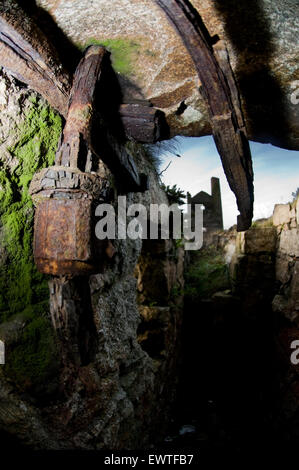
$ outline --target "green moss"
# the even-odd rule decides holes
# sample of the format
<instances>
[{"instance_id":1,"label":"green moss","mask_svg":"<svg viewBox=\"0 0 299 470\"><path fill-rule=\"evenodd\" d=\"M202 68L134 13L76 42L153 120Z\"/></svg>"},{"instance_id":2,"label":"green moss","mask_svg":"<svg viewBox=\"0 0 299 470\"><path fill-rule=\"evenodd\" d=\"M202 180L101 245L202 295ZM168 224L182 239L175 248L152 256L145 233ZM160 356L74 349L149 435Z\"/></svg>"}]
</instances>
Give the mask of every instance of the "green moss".
<instances>
[{"instance_id":1,"label":"green moss","mask_svg":"<svg viewBox=\"0 0 299 470\"><path fill-rule=\"evenodd\" d=\"M191 300L194 300L202 298L208 298L218 291L220 291L231 288L230 287L229 275L227 266L224 260L222 252L220 250L216 250L213 246L209 246L195 253L186 273L185 274L185 296Z\"/></svg>"},{"instance_id":2,"label":"green moss","mask_svg":"<svg viewBox=\"0 0 299 470\"><path fill-rule=\"evenodd\" d=\"M21 339L18 342L12 349L8 349L6 356L6 363L4 369L6 375L23 391L29 390L36 393L51 393L53 390L53 384L51 381L57 371L59 365L57 357L57 350L52 328L50 323L46 315L49 307L47 302L43 302L33 306L27 307L22 314L22 317L26 323Z\"/></svg>"},{"instance_id":3,"label":"green moss","mask_svg":"<svg viewBox=\"0 0 299 470\"><path fill-rule=\"evenodd\" d=\"M45 277L38 273L34 265L32 251L34 211L32 201L28 191L30 182L35 172L41 168L53 164L56 149L61 129L61 118L48 106L39 100L31 100L31 104L24 121L19 127L15 127L12 131L16 136L14 145L7 149L15 163L13 167L6 167L5 162L0 160L0 212L1 234L0 269L0 322L8 319L12 314L22 311L29 305L48 298L48 289Z\"/></svg>"},{"instance_id":4,"label":"green moss","mask_svg":"<svg viewBox=\"0 0 299 470\"><path fill-rule=\"evenodd\" d=\"M260 219L253 221L251 228L263 228L272 227L273 225L273 217L271 216L272 217Z\"/></svg>"},{"instance_id":5,"label":"green moss","mask_svg":"<svg viewBox=\"0 0 299 470\"><path fill-rule=\"evenodd\" d=\"M111 53L111 57L114 70L123 75L131 75L133 71L133 64L139 52L140 46L137 42L132 40L126 39L107 39L99 40L94 38L90 38L86 43L82 44L77 44L77 47L82 50L91 45L101 45L106 47Z\"/></svg>"}]
</instances>

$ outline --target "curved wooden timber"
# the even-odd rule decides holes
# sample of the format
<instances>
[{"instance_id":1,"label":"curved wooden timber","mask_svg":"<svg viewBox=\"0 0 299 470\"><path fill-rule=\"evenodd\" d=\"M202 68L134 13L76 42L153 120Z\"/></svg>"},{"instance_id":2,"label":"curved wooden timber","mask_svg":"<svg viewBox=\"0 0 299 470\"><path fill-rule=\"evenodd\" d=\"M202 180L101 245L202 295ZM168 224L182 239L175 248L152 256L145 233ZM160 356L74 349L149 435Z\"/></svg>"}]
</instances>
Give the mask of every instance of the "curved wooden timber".
<instances>
[{"instance_id":1,"label":"curved wooden timber","mask_svg":"<svg viewBox=\"0 0 299 470\"><path fill-rule=\"evenodd\" d=\"M203 22L199 14L188 0L155 0L158 6L160 6L176 29L190 54L192 58L202 85L201 89L209 110L214 139L221 158L224 170L229 184L236 197L239 213L237 227L238 231L247 230L251 224L253 213L253 175L251 154L237 94L237 88L225 49L218 48L217 52L215 53Z\"/></svg>"}]
</instances>

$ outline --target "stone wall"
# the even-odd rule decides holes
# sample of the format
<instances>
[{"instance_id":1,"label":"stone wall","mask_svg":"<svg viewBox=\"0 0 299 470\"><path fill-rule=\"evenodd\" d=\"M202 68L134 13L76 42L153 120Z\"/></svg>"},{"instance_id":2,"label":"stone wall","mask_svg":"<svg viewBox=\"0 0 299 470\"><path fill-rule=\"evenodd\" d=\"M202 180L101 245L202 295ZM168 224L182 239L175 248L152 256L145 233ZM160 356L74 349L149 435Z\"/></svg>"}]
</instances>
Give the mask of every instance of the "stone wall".
<instances>
[{"instance_id":1,"label":"stone wall","mask_svg":"<svg viewBox=\"0 0 299 470\"><path fill-rule=\"evenodd\" d=\"M268 378L268 384L260 385L261 398L264 394L262 411L265 415L274 436L279 439L281 445L298 443L299 435L298 431L299 413L299 392L298 365L292 364L291 359L292 352L291 345L293 341L299 339L298 321L299 313L299 199L288 204L276 204L272 218L255 223L253 228L237 235L235 250L230 266L234 294L241 299L240 311L262 334L260 343L255 342L255 348L257 352L257 364L264 364L264 373ZM256 380L253 374L252 379Z\"/></svg>"},{"instance_id":2,"label":"stone wall","mask_svg":"<svg viewBox=\"0 0 299 470\"><path fill-rule=\"evenodd\" d=\"M43 100L7 76L0 75L0 99L2 110L0 126L1 144L1 170L5 171L5 188L1 182L0 197L5 198L10 194L9 209L12 214L24 213L28 216L19 220L19 230L10 252L2 243L0 266L2 275L1 296L9 280L15 287L14 292L6 296L1 305L0 339L6 343L6 364L0 367L0 429L2 441L35 449L98 449L141 448L160 439L167 424L174 397L176 371L179 351L179 336L182 306L183 268L183 249L173 242L145 242L129 240L115 240L109 245L110 255L100 273L80 278L54 277L49 279L50 297L46 278L37 273L32 260L32 237L33 207L28 195L27 189L34 172L52 163L58 138L56 118ZM156 170L143 147L131 142L128 146L140 171L149 175L149 192L127 194L127 203L167 203L166 195L160 188ZM22 139L21 128L31 122L27 112L34 106L41 123ZM109 171L99 164L98 173L105 176L111 185L112 202L116 201L118 194ZM2 213L0 237L11 244L12 231L4 233L6 217ZM28 248L26 258L31 276L27 279L22 269L24 258L24 247ZM16 181L17 174L21 189L7 191ZM14 259L15 270L12 277L10 270L11 255ZM40 127L48 139L41 140ZM22 150L17 154L12 151L16 146Z\"/></svg>"},{"instance_id":3,"label":"stone wall","mask_svg":"<svg viewBox=\"0 0 299 470\"><path fill-rule=\"evenodd\" d=\"M294 444L298 444L299 436L299 374L299 366L291 363L291 355L293 351L291 347L292 341L299 341L299 222L299 198L291 204L276 204L273 216L273 223L277 230L278 238L276 261L276 273L277 287L276 294L272 302L272 306L276 321L276 346L278 367L277 378L279 385L279 399L280 425L282 426L284 438Z\"/></svg>"},{"instance_id":4,"label":"stone wall","mask_svg":"<svg viewBox=\"0 0 299 470\"><path fill-rule=\"evenodd\" d=\"M273 301L273 306L274 310L282 314L295 325L298 325L299 311L299 220L299 198L297 201L291 204L279 204L275 206L273 217L273 223L277 230L278 236L278 241L276 263L276 278L279 283L279 291Z\"/></svg>"}]
</instances>

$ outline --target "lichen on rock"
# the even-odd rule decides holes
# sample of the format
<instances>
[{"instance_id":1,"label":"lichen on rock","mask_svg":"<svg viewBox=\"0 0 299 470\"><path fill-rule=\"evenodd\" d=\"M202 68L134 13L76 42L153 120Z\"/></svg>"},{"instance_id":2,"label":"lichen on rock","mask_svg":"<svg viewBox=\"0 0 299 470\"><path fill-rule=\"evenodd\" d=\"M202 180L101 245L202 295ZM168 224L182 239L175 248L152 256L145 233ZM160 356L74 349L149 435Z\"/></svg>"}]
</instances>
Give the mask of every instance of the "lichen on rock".
<instances>
[{"instance_id":1,"label":"lichen on rock","mask_svg":"<svg viewBox=\"0 0 299 470\"><path fill-rule=\"evenodd\" d=\"M49 295L47 279L38 272L34 264L32 248L34 208L28 190L31 179L37 170L53 163L57 144L61 129L61 119L42 98L22 87L12 79L1 73L0 78L0 104L1 110L0 139L0 238L1 242L0 255L0 334L7 347L7 362L3 373L24 389L38 387L47 379L55 361L55 349L53 336L51 336L50 324L47 314L49 310ZM15 341L14 334L18 329L18 341ZM16 327L16 318L20 327Z\"/></svg>"},{"instance_id":2,"label":"lichen on rock","mask_svg":"<svg viewBox=\"0 0 299 470\"><path fill-rule=\"evenodd\" d=\"M6 145L4 142L0 147L0 215L1 225L0 234L1 240L0 277L1 286L0 299L0 317L2 321L8 319L10 315L21 311L29 305L48 298L47 287L45 280L36 270L33 262L32 247L33 225L33 217L34 213L32 201L28 191L29 184L34 174L38 169L50 165L54 160L55 151L61 130L61 118L40 98L35 95L30 95L27 90L20 89L17 95L18 101L15 95L9 95L9 87L5 92L9 103L3 112L1 135L7 134ZM4 115L16 111L19 101L19 118L12 121L13 115L8 116ZM17 85L13 84L14 91ZM8 124L10 128L5 128Z\"/></svg>"},{"instance_id":3,"label":"lichen on rock","mask_svg":"<svg viewBox=\"0 0 299 470\"><path fill-rule=\"evenodd\" d=\"M125 39L121 38L103 39L104 40L97 39L90 37L86 42L82 43L77 43L77 47L81 50L83 50L87 47L93 45L101 45L106 47L111 53L111 58L113 67L115 71L125 76L130 76L133 72L134 68L133 65L136 59L140 45L136 40Z\"/></svg>"}]
</instances>

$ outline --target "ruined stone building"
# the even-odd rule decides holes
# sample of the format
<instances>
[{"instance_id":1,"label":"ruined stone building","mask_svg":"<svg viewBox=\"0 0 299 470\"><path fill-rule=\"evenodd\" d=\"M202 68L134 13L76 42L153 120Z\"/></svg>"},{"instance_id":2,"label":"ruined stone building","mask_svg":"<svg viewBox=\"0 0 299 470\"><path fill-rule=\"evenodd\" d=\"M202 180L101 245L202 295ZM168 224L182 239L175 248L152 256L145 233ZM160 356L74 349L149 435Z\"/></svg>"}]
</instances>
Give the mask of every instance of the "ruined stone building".
<instances>
[{"instance_id":1,"label":"ruined stone building","mask_svg":"<svg viewBox=\"0 0 299 470\"><path fill-rule=\"evenodd\" d=\"M194 208L196 204L200 204L204 206L203 219L203 224L204 230L203 239L204 245L210 242L214 233L219 230L223 230L223 218L222 211L221 194L220 183L219 178L213 177L211 179L211 195L203 191L201 191L192 197L188 192L188 203L191 204L191 212L194 216Z\"/></svg>"}]
</instances>

